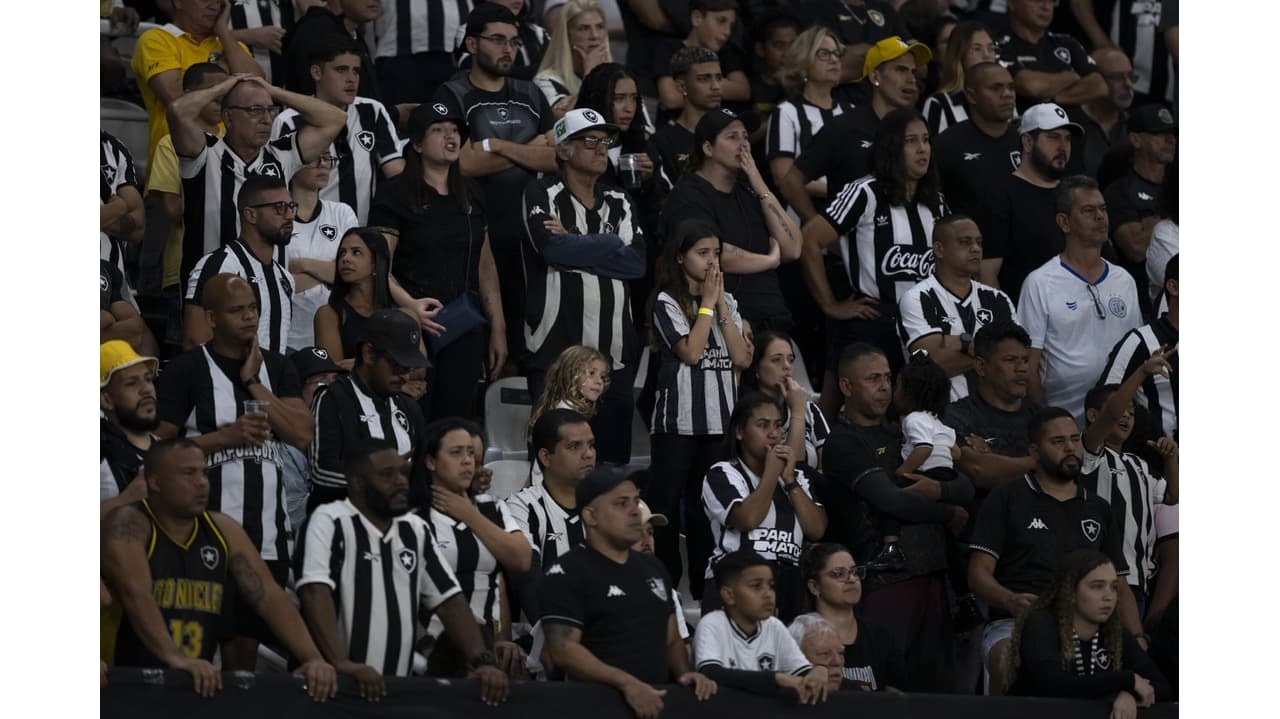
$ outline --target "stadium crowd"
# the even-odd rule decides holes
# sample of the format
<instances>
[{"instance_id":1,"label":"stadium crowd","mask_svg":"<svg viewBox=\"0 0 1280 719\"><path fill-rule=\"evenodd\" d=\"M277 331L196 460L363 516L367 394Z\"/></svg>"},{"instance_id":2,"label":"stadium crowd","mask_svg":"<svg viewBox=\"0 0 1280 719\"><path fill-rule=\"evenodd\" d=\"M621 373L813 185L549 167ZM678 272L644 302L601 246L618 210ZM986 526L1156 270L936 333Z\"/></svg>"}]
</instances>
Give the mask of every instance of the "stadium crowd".
<instances>
[{"instance_id":1,"label":"stadium crowd","mask_svg":"<svg viewBox=\"0 0 1280 719\"><path fill-rule=\"evenodd\" d=\"M812 704L839 690L1076 697L1106 702L1117 719L1177 695L1178 316L1177 2L927 0L103 0L102 95L136 102L148 119L132 144L101 130L101 371L102 665L189 671L202 696L221 689L221 671L282 667L303 674L317 702L336 696L337 675L352 676L369 702L384 696L386 676L472 677L488 704L505 702L512 679L589 681L614 686L639 717L658 716L667 690L709 698L721 686ZM493 446L501 421L485 391L521 407L518 448ZM111 36L137 37L127 55Z\"/></svg>"}]
</instances>

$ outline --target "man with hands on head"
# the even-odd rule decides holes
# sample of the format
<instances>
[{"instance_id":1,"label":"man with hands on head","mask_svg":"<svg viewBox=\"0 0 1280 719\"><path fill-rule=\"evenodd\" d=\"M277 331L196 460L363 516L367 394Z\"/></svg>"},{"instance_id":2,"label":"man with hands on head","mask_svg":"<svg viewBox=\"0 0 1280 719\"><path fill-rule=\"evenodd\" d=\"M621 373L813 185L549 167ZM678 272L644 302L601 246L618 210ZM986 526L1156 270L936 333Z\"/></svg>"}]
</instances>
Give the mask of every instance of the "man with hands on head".
<instances>
[{"instance_id":1,"label":"man with hands on head","mask_svg":"<svg viewBox=\"0 0 1280 719\"><path fill-rule=\"evenodd\" d=\"M632 480L615 468L599 468L578 483L574 493L586 530L586 544L576 547L547 569L540 587L543 626L546 633L546 653L572 680L602 683L618 689L639 719L655 719L661 711L667 690L658 690L652 685L667 682L674 677L679 684L692 688L699 702L716 693L716 683L698 672L691 671L689 656L677 629L666 571L658 561L631 549L644 533L639 491Z\"/></svg>"},{"instance_id":2,"label":"man with hands on head","mask_svg":"<svg viewBox=\"0 0 1280 719\"><path fill-rule=\"evenodd\" d=\"M415 623L410 618L434 612L468 659L470 677L479 680L482 702L495 706L506 701L509 689L507 675L499 669L493 651L486 645L453 571L439 553L426 519L409 512L410 460L400 454L394 442L372 438L362 449L346 458L347 497L318 507L312 515L297 550L298 590L306 622L325 656L333 662L338 671L356 678L362 698L375 702L386 695L384 675L408 676L412 670ZM361 602L362 596L382 597L383 602Z\"/></svg>"},{"instance_id":3,"label":"man with hands on head","mask_svg":"<svg viewBox=\"0 0 1280 719\"><path fill-rule=\"evenodd\" d=\"M193 441L179 438L160 441L151 449L144 466L149 497L111 511L102 525L102 567L105 583L113 590L112 610L104 619L105 654L115 665L174 668L191 673L196 692L208 698L221 689L221 673L210 662L219 642L230 635L225 604L233 584L242 602L265 621L299 662L308 694L319 703L337 695L336 670L322 659L305 626L283 590L275 583L257 548L241 526L225 513L206 511L211 493L202 449Z\"/></svg>"}]
</instances>

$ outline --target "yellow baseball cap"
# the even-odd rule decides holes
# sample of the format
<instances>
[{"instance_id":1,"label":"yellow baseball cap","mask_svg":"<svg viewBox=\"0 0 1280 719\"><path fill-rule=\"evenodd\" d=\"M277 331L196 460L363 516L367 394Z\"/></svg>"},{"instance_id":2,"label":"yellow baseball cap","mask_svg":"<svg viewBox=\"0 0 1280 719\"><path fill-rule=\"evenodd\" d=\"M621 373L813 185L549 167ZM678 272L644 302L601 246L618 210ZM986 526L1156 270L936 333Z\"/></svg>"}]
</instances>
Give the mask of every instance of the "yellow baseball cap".
<instances>
[{"instance_id":1,"label":"yellow baseball cap","mask_svg":"<svg viewBox=\"0 0 1280 719\"><path fill-rule=\"evenodd\" d=\"M861 81L867 77L871 71L880 65L910 52L915 59L918 67L924 67L932 58L932 53L926 45L913 40L908 42L895 35L878 42L869 49L865 58L861 75L855 81Z\"/></svg>"},{"instance_id":2,"label":"yellow baseball cap","mask_svg":"<svg viewBox=\"0 0 1280 719\"><path fill-rule=\"evenodd\" d=\"M105 388L116 371L122 370L144 362L150 363L153 373L158 369L158 362L157 358L140 356L128 343L122 340L112 340L100 345L100 366L101 388Z\"/></svg>"}]
</instances>

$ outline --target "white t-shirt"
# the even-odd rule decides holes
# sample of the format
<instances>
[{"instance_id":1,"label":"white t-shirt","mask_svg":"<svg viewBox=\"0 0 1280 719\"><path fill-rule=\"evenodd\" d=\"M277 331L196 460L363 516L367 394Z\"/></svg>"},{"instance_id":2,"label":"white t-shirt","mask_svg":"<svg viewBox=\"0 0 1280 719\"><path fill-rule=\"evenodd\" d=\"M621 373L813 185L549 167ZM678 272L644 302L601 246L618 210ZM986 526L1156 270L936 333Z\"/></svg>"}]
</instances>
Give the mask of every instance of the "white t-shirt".
<instances>
[{"instance_id":1,"label":"white t-shirt","mask_svg":"<svg viewBox=\"0 0 1280 719\"><path fill-rule=\"evenodd\" d=\"M1159 298L1164 286L1166 265L1171 258L1179 252L1179 225L1168 218L1160 221L1154 226L1146 258L1146 270L1149 281L1149 290L1152 301L1156 302Z\"/></svg>"},{"instance_id":2,"label":"white t-shirt","mask_svg":"<svg viewBox=\"0 0 1280 719\"><path fill-rule=\"evenodd\" d=\"M295 218L293 235L286 249L286 260L302 258L335 261L341 238L350 229L359 225L355 212L345 203L320 200L315 218L307 223ZM314 345L314 316L319 307L327 303L331 292L327 285L321 283L292 296L292 314L287 343L288 349L295 350Z\"/></svg>"},{"instance_id":3,"label":"white t-shirt","mask_svg":"<svg viewBox=\"0 0 1280 719\"><path fill-rule=\"evenodd\" d=\"M1097 284L1091 284L1055 256L1028 276L1022 288L1018 308L1018 321L1030 335L1032 347L1041 351L1040 373L1047 405L1061 407L1072 413L1083 427L1084 396L1098 382L1104 369L1109 352L1125 333L1142 325L1136 284L1125 270L1104 260L1105 268Z\"/></svg>"},{"instance_id":4,"label":"white t-shirt","mask_svg":"<svg viewBox=\"0 0 1280 719\"><path fill-rule=\"evenodd\" d=\"M698 622L694 636L694 663L698 670L710 665L717 665L730 669L802 675L808 672L812 666L779 618L771 617L759 622L755 634L748 636L720 609L707 614Z\"/></svg>"},{"instance_id":5,"label":"white t-shirt","mask_svg":"<svg viewBox=\"0 0 1280 719\"><path fill-rule=\"evenodd\" d=\"M901 451L903 461L907 458L917 446L931 446L931 454L916 470L921 472L941 467L953 468L951 449L956 441L954 429L945 424L933 413L921 411L910 412L903 418L901 426L904 438Z\"/></svg>"}]
</instances>

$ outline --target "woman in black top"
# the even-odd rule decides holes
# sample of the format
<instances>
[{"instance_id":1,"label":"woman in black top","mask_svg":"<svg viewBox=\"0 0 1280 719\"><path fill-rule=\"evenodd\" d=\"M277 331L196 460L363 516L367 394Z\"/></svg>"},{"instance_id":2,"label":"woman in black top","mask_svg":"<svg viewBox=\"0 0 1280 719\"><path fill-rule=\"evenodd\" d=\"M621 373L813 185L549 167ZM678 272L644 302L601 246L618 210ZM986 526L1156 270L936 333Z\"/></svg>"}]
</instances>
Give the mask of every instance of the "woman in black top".
<instances>
[{"instance_id":1,"label":"woman in black top","mask_svg":"<svg viewBox=\"0 0 1280 719\"><path fill-rule=\"evenodd\" d=\"M787 330L794 323L778 284L777 268L781 263L798 259L801 252L801 231L769 191L751 155L749 135L742 121L731 111L718 109L706 113L698 122L686 173L671 191L663 211L664 236L670 237L682 220L692 217L708 220L716 225L723 242L720 267L725 274L725 289L739 300L741 313L754 330L769 329Z\"/></svg>"},{"instance_id":2,"label":"woman in black top","mask_svg":"<svg viewBox=\"0 0 1280 719\"><path fill-rule=\"evenodd\" d=\"M891 632L881 624L856 614L855 610L862 597L862 583L867 568L857 565L848 549L837 543L824 542L811 545L803 554L800 567L813 609L835 626L844 649L844 679L865 685L874 691L884 690L897 691L905 679L905 659Z\"/></svg>"},{"instance_id":3,"label":"woman in black top","mask_svg":"<svg viewBox=\"0 0 1280 719\"><path fill-rule=\"evenodd\" d=\"M506 327L501 305L497 273L489 244L479 187L462 177L458 162L465 124L457 110L440 103L424 103L415 109L409 120L409 143L405 148L405 171L379 187L370 212L370 224L385 232L392 255L391 295L397 305L415 313L428 336L433 367L430 391L423 403L427 417L472 416L477 384L485 377L486 359L490 378L496 378L507 358ZM456 325L443 347L440 339L448 329L437 321L442 307L454 302L468 302L487 319L487 325L478 324L459 336Z\"/></svg>"},{"instance_id":4,"label":"woman in black top","mask_svg":"<svg viewBox=\"0 0 1280 719\"><path fill-rule=\"evenodd\" d=\"M1063 560L1051 588L1040 596L1034 607L1018 619L1009 644L1011 685L1007 693L1014 695L1110 700L1113 719L1133 719L1138 708L1169 700L1172 692L1166 679L1132 634L1124 629L1117 610L1119 579L1109 557L1092 549L1072 552Z\"/></svg>"}]
</instances>

